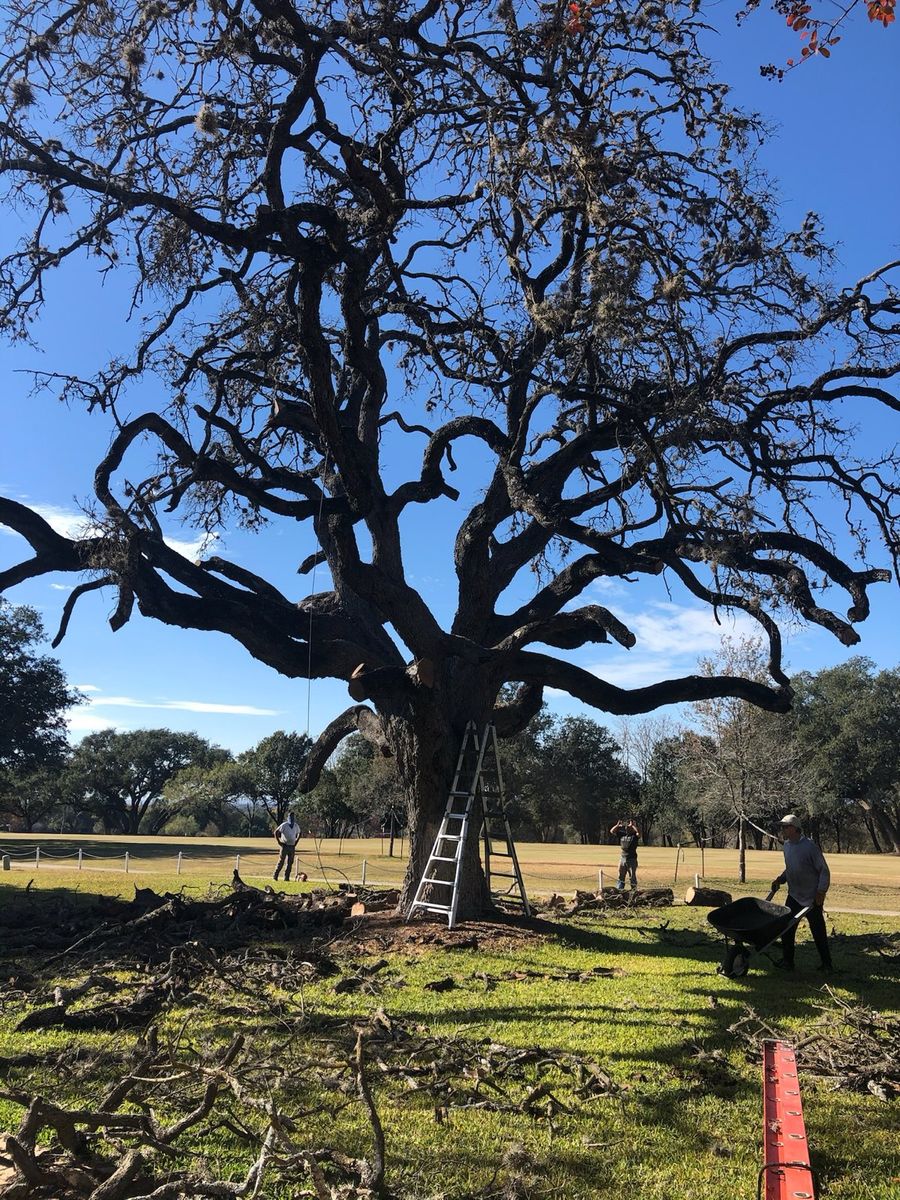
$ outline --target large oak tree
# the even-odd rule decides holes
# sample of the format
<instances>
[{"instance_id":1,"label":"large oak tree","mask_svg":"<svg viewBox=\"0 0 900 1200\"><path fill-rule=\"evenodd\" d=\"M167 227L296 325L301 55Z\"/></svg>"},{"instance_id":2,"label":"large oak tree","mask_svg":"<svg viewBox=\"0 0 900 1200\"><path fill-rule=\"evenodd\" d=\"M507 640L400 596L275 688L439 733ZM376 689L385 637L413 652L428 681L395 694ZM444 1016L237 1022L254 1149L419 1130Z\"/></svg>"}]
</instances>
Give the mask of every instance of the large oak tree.
<instances>
[{"instance_id":1,"label":"large oak tree","mask_svg":"<svg viewBox=\"0 0 900 1200\"><path fill-rule=\"evenodd\" d=\"M309 759L308 786L342 736L357 728L395 758L410 808L411 879L421 870L464 724L494 716L503 735L521 728L551 686L609 713L639 713L669 703L732 694L777 711L790 704L778 623L784 615L821 625L852 645L872 582L889 578L869 538L897 552L895 457L854 448L853 422L896 412L898 302L891 263L845 289L828 282L829 253L813 215L797 231L780 229L774 196L753 155L765 132L758 119L733 111L699 51L693 5L606 3L578 38L566 32L568 8L452 1L128 0L17 0L6 33L0 163L7 199L33 218L31 232L0 263L3 323L12 336L26 336L44 301L46 278L86 255L102 270L127 271L145 328L133 351L90 379L62 379L62 395L108 414L113 439L93 478L99 509L83 538L63 538L20 502L0 500L0 519L29 542L34 554L0 575L0 588L55 570L82 575L62 620L86 589L117 588L114 629L139 612L175 626L223 631L286 676L345 678L356 702L324 731ZM769 681L688 675L629 691L561 655L595 643L636 641L624 618L594 601L596 580L660 576L703 604L750 613L769 643ZM191 563L166 543L161 522L168 510L210 528L285 522L313 526L318 548L299 571L321 568L319 588L302 600L222 555ZM454 558L458 595L454 620L441 624L407 573L400 532L411 506L459 502L449 475L473 445L490 465L483 491L458 513ZM472 840L461 915L485 899ZM532 570L536 584L522 604L503 597Z\"/></svg>"}]
</instances>

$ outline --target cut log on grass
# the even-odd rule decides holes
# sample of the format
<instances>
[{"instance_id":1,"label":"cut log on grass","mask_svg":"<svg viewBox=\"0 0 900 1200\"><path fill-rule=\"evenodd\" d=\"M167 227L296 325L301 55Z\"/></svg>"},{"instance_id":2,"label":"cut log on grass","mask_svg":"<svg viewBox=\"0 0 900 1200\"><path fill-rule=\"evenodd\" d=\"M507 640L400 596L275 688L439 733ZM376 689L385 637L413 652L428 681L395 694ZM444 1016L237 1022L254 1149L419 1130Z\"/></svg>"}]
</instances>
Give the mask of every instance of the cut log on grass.
<instances>
[{"instance_id":1,"label":"cut log on grass","mask_svg":"<svg viewBox=\"0 0 900 1200\"><path fill-rule=\"evenodd\" d=\"M711 888L690 886L685 893L684 900L685 905L712 908L720 907L732 903L732 896L728 892Z\"/></svg>"}]
</instances>

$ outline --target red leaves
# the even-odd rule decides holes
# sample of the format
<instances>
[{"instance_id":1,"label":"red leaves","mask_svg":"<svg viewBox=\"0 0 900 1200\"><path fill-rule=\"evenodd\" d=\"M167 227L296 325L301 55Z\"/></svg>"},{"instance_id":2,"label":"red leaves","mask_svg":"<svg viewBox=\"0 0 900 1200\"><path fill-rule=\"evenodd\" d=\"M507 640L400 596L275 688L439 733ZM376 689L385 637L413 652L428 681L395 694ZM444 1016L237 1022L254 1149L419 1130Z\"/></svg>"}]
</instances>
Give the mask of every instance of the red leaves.
<instances>
[{"instance_id":1,"label":"red leaves","mask_svg":"<svg viewBox=\"0 0 900 1200\"><path fill-rule=\"evenodd\" d=\"M797 4L788 14L786 20L787 25L796 30L800 30L806 27L809 23L805 16L811 11L811 6L807 4Z\"/></svg>"},{"instance_id":2,"label":"red leaves","mask_svg":"<svg viewBox=\"0 0 900 1200\"><path fill-rule=\"evenodd\" d=\"M832 36L858 2L854 0L835 18L818 16L822 8L802 0L775 0L775 7L784 15L788 27L799 34L800 40L806 43L801 49L800 59L787 59L786 68L793 68L814 55L827 59L831 57L831 48L840 42L840 36ZM870 20L879 20L886 26L894 21L897 0L864 0ZM773 72L774 76L782 79L783 73Z\"/></svg>"},{"instance_id":3,"label":"red leaves","mask_svg":"<svg viewBox=\"0 0 900 1200\"><path fill-rule=\"evenodd\" d=\"M895 19L895 12L896 0L867 0L866 4L868 16L870 21L880 21L886 29Z\"/></svg>"},{"instance_id":4,"label":"red leaves","mask_svg":"<svg viewBox=\"0 0 900 1200\"><path fill-rule=\"evenodd\" d=\"M565 22L565 30L571 34L583 33L590 21L590 9L599 7L608 1L606 0L575 0L567 5L568 15Z\"/></svg>"},{"instance_id":5,"label":"red leaves","mask_svg":"<svg viewBox=\"0 0 900 1200\"><path fill-rule=\"evenodd\" d=\"M583 32L585 27L584 20L585 13L582 7L579 3L573 2L568 5L568 9L569 15L566 22L566 28L569 33L575 34Z\"/></svg>"}]
</instances>

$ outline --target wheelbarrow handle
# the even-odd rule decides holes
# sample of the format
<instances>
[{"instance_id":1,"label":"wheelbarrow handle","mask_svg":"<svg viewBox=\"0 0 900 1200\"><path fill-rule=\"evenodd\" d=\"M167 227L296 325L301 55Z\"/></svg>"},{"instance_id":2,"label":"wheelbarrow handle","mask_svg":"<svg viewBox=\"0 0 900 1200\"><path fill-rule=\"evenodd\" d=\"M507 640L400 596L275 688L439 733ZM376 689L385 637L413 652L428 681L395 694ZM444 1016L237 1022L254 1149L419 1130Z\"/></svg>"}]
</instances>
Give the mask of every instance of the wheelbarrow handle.
<instances>
[{"instance_id":1,"label":"wheelbarrow handle","mask_svg":"<svg viewBox=\"0 0 900 1200\"><path fill-rule=\"evenodd\" d=\"M769 892L766 897L767 902L771 901L776 894L777 890L776 888L772 888Z\"/></svg>"}]
</instances>

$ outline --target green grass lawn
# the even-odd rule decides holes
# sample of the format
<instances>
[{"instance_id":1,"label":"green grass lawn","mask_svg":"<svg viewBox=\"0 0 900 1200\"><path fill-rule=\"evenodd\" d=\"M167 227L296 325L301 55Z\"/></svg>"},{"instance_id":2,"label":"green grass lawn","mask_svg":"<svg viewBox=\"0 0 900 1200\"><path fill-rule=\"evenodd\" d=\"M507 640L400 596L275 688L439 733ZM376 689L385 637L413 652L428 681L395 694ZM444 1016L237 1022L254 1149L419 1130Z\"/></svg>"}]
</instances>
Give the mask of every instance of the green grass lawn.
<instances>
[{"instance_id":1,"label":"green grass lawn","mask_svg":"<svg viewBox=\"0 0 900 1200\"><path fill-rule=\"evenodd\" d=\"M343 946L331 948L343 974L285 987L274 968L271 981L236 996L211 981L190 1007L169 1009L163 1028L183 1049L208 1052L242 1030L256 1051L295 1064L289 1100L301 1117L297 1136L305 1148L327 1146L355 1156L368 1154L372 1134L361 1105L338 1070L350 1054L357 1029L367 1029L378 1010L415 1035L456 1049L463 1092L489 1069L493 1044L541 1050L519 1079L502 1079L500 1093L481 1081L478 1096L519 1103L544 1082L547 1091L525 1112L460 1107L443 1093L436 1074L428 1087L394 1070L405 1052L374 1037L367 1051L369 1078L385 1131L389 1191L401 1200L460 1200L474 1196L584 1198L635 1194L643 1200L734 1200L754 1197L762 1144L761 1071L727 1029L750 1006L787 1037L802 1038L834 1003L814 967L816 956L804 928L798 940L798 972L778 975L756 955L744 980L727 980L714 973L721 949L701 911L675 908L543 924L541 936L498 942L483 935L479 948ZM810 1148L824 1200L896 1200L900 1194L900 1102L839 1090L806 1076L801 1081ZM834 918L834 956L841 973L827 980L839 1000L889 1013L898 1012L897 961L876 954L872 935L897 931L897 920L848 914ZM0 1058L35 1048L44 1054L73 1044L72 1033L17 1034L12 1030L26 1008L12 985L0 987ZM10 1070L12 1085L52 1091L59 1101L83 1104L97 1095L97 1083L72 1071L53 1079L41 1066ZM210 1122L198 1139L205 1161L241 1177L249 1159L231 1130ZM76 904L97 892L130 892L120 877L83 872L78 895L52 889L49 871L37 880L41 893L34 902ZM590 1061L612 1080L611 1095L579 1096L579 1078L565 1067L567 1055ZM371 991L341 992L334 983L382 958L387 962L372 976ZM291 950L261 943L246 950L255 971L268 954L277 963ZM136 1034L78 1035L78 1044L121 1047ZM0 1099L0 1128L16 1128L22 1108ZM187 882L167 873L139 880L160 889ZM309 1178L292 1190L263 1192L271 1196L311 1194ZM615 969L611 976L576 978L597 966ZM426 984L450 978L453 989L435 993ZM0 908L9 894L9 876L0 880ZM71 969L55 981L78 978L84 969ZM335 1062L336 1080L321 1065Z\"/></svg>"}]
</instances>

